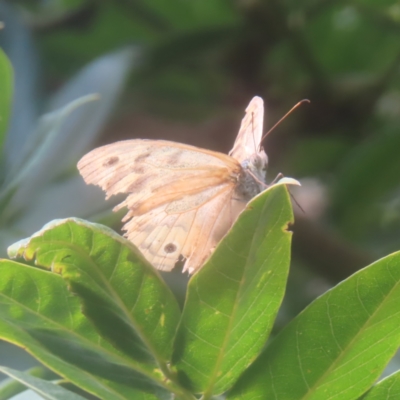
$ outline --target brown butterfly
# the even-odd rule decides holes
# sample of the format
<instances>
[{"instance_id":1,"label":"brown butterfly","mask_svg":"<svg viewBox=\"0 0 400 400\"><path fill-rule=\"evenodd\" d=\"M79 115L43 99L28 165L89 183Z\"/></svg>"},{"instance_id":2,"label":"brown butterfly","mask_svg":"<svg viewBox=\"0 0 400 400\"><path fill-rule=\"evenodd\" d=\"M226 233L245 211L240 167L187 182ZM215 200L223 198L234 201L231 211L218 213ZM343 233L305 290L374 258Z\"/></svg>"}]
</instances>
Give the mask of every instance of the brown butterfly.
<instances>
[{"instance_id":1,"label":"brown butterfly","mask_svg":"<svg viewBox=\"0 0 400 400\"><path fill-rule=\"evenodd\" d=\"M78 163L78 168L86 183L100 186L106 193L108 198L119 193L128 193L127 199L115 207L114 212L126 206L129 211L123 219L125 235L157 269L170 271L178 260L184 260L184 271L195 272L201 267L217 244L230 228L249 200L266 188L266 172L268 159L260 144L262 138L264 109L261 97L254 97L248 106L233 148L228 155L184 144L166 141L137 139L118 142L98 148L85 155Z\"/></svg>"}]
</instances>

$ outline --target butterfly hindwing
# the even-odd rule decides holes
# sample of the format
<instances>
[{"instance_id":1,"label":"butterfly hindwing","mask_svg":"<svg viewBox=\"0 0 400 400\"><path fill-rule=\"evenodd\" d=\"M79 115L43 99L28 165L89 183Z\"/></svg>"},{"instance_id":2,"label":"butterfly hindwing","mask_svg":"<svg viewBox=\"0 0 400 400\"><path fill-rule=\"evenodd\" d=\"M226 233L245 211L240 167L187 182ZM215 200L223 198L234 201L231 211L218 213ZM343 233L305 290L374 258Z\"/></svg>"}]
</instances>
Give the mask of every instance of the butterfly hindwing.
<instances>
[{"instance_id":1,"label":"butterfly hindwing","mask_svg":"<svg viewBox=\"0 0 400 400\"><path fill-rule=\"evenodd\" d=\"M132 219L124 226L127 231L127 238L135 244L143 254L156 268L168 271L172 269L180 256L185 260L184 269L192 273L201 267L210 254L212 250L228 230L246 203L238 200L233 194L235 189L233 185L224 185L201 193L203 201L198 207L185 211L185 203L190 202L195 202L198 196L190 196L163 206L148 213ZM170 213L170 209L178 208L183 212L177 213Z\"/></svg>"}]
</instances>

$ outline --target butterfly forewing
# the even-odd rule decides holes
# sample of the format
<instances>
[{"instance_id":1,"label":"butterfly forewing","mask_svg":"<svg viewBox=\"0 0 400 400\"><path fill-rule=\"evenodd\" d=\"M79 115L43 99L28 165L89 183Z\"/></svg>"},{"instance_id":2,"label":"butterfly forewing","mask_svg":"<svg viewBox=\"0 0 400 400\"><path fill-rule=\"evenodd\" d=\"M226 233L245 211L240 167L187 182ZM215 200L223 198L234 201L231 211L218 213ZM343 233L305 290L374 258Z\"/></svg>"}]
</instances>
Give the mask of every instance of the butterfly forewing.
<instances>
[{"instance_id":1,"label":"butterfly forewing","mask_svg":"<svg viewBox=\"0 0 400 400\"><path fill-rule=\"evenodd\" d=\"M229 155L237 160L241 163L245 160L249 158L252 154L256 154L259 150L260 143L263 133L264 106L262 98L256 96L251 101L246 109L245 117L242 120L239 132L235 141L233 149L230 151Z\"/></svg>"}]
</instances>

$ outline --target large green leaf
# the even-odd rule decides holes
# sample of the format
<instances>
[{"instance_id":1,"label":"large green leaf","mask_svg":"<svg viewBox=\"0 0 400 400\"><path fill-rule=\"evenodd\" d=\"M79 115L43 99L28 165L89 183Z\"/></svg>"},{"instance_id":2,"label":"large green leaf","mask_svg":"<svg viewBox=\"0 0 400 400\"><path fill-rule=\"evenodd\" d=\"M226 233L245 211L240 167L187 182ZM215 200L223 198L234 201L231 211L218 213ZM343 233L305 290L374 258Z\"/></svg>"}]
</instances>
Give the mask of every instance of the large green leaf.
<instances>
[{"instance_id":1,"label":"large green leaf","mask_svg":"<svg viewBox=\"0 0 400 400\"><path fill-rule=\"evenodd\" d=\"M2 150L4 145L11 109L12 98L13 90L13 71L10 62L4 52L0 49L0 113L0 149Z\"/></svg>"},{"instance_id":2,"label":"large green leaf","mask_svg":"<svg viewBox=\"0 0 400 400\"><path fill-rule=\"evenodd\" d=\"M1 21L4 25L0 35L0 46L9 57L14 73L12 111L4 147L6 165L8 171L25 158L21 150L27 143L32 132L32 127L35 126L38 113L43 104L43 99L42 95L43 83L40 78L39 68L38 55L30 29L27 25L26 21L15 2L8 2L0 1L0 8Z\"/></svg>"},{"instance_id":3,"label":"large green leaf","mask_svg":"<svg viewBox=\"0 0 400 400\"><path fill-rule=\"evenodd\" d=\"M33 376L28 373L22 372L6 367L0 366L0 372L4 373L29 388L33 390L45 399L52 400L85 400L82 396L71 392L53 383Z\"/></svg>"},{"instance_id":4,"label":"large green leaf","mask_svg":"<svg viewBox=\"0 0 400 400\"><path fill-rule=\"evenodd\" d=\"M79 299L70 293L65 282L60 275L7 260L0 260L0 338L24 348L44 364L79 387L104 399L124 399L139 398L152 400L159 399L165 392L160 388L163 384L159 373L150 368L140 365L121 352L117 351L99 335L82 313Z\"/></svg>"},{"instance_id":5,"label":"large green leaf","mask_svg":"<svg viewBox=\"0 0 400 400\"><path fill-rule=\"evenodd\" d=\"M176 343L177 350L174 361L181 376L197 392L205 392L207 397L212 393L221 393L230 387L244 369L250 365L266 341L283 297L289 268L291 235L287 230L293 219L289 196L286 188L279 185L265 191L250 202L231 231L222 241L204 267L190 281L185 305Z\"/></svg>"},{"instance_id":6,"label":"large green leaf","mask_svg":"<svg viewBox=\"0 0 400 400\"><path fill-rule=\"evenodd\" d=\"M393 374L379 382L365 394L362 398L362 400L396 400L400 398L400 371Z\"/></svg>"},{"instance_id":7,"label":"large green leaf","mask_svg":"<svg viewBox=\"0 0 400 400\"><path fill-rule=\"evenodd\" d=\"M136 363L161 368L167 373L172 350L172 345L180 315L179 307L173 295L156 271L141 255L132 244L108 228L70 217L70 219L52 221L35 235L14 245L9 252L13 257L23 257L28 261L34 260L35 264L59 273L69 282L73 292L79 294L84 307L84 312L93 322L101 334L109 339L113 345L131 357Z\"/></svg>"},{"instance_id":8,"label":"large green leaf","mask_svg":"<svg viewBox=\"0 0 400 400\"><path fill-rule=\"evenodd\" d=\"M71 102L62 108L51 113L43 115L40 119L33 139L26 148L21 150L24 155L24 159L7 175L5 185L0 194L0 203L3 209L2 216L4 220L12 217L25 206L31 202L39 187L44 184L51 168L51 164L48 163L48 158L52 151L55 142L59 139L60 129L65 120L74 110L87 103L98 99L98 95L87 95Z\"/></svg>"},{"instance_id":9,"label":"large green leaf","mask_svg":"<svg viewBox=\"0 0 400 400\"><path fill-rule=\"evenodd\" d=\"M26 385L12 378L9 378L2 381L0 385L0 400L4 400L9 399L18 394L22 392L26 391ZM25 371L24 370L24 374L44 380L50 380L59 379L58 375L46 368L42 366L37 366Z\"/></svg>"},{"instance_id":10,"label":"large green leaf","mask_svg":"<svg viewBox=\"0 0 400 400\"><path fill-rule=\"evenodd\" d=\"M127 78L132 69L139 65L140 50L135 47L128 47L102 56L87 65L65 83L61 89L55 93L50 100L49 107L51 111L59 110L76 99L95 93L99 96L99 101L90 102L84 107L80 107L70 114L60 127L57 137L45 155L47 163L43 163L40 173L44 174L47 168L51 167L52 171L49 175L49 179L62 175L76 165L77 161L88 151L92 149L94 144L106 125L114 111L119 98L126 85Z\"/></svg>"},{"instance_id":11,"label":"large green leaf","mask_svg":"<svg viewBox=\"0 0 400 400\"><path fill-rule=\"evenodd\" d=\"M395 253L360 271L319 298L297 317L270 343L266 350L243 376L228 397L230 399L297 399L315 400L320 399L356 399L366 391L380 375L400 344L400 312L400 253Z\"/></svg>"}]
</instances>

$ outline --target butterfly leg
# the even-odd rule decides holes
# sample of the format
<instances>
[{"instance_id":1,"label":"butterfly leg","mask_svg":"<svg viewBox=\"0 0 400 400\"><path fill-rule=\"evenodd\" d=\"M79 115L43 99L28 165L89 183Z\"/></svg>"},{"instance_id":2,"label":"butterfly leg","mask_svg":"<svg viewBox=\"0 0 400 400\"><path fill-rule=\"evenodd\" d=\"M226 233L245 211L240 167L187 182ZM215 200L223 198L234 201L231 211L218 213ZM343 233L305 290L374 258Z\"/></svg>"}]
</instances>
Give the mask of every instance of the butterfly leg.
<instances>
[{"instance_id":1,"label":"butterfly leg","mask_svg":"<svg viewBox=\"0 0 400 400\"><path fill-rule=\"evenodd\" d=\"M276 177L274 179L268 186L271 186L278 182L280 179L284 177L285 176L281 173L278 173Z\"/></svg>"},{"instance_id":2,"label":"butterfly leg","mask_svg":"<svg viewBox=\"0 0 400 400\"><path fill-rule=\"evenodd\" d=\"M271 186L278 182L280 179L284 177L285 176L281 173L278 173L276 177L274 179L268 186ZM294 202L305 215L305 211L304 210L293 195L289 189L289 193L291 197Z\"/></svg>"}]
</instances>

